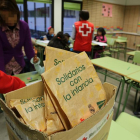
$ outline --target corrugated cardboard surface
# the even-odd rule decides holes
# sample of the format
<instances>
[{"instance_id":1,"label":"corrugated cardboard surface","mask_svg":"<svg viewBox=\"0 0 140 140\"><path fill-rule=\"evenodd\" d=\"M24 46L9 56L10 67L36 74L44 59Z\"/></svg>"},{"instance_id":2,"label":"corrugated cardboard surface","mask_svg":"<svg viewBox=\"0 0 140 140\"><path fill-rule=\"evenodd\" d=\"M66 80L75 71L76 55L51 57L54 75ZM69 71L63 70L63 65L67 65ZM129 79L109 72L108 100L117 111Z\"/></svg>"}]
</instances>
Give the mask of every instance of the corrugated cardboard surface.
<instances>
[{"instance_id":1,"label":"corrugated cardboard surface","mask_svg":"<svg viewBox=\"0 0 140 140\"><path fill-rule=\"evenodd\" d=\"M14 132L7 123L7 129L9 137L9 140L20 140Z\"/></svg>"},{"instance_id":2,"label":"corrugated cardboard surface","mask_svg":"<svg viewBox=\"0 0 140 140\"><path fill-rule=\"evenodd\" d=\"M105 83L104 86L106 92L108 96L106 97L109 99L110 99L106 106L96 114L91 117L78 125L72 129L64 132L57 133L48 137L37 131L33 130L32 130L28 127L20 122L15 115L2 100L0 103L8 119L6 119L7 123L9 124L8 120L12 122L11 125L12 125L11 129L14 128L13 130L14 132L17 128L19 130L17 131L19 136L26 140L26 138L20 133L24 134L27 138L27 140L75 140L82 136L85 133L102 120L104 116L108 113L113 106L114 105L115 95L115 91L116 87L107 83ZM21 99L21 98L25 99L36 96L43 95L44 91L42 82L38 82L38 83L32 85L7 94L6 99L7 104L9 104L9 100L12 99ZM103 127L99 133L92 139L95 140L107 140L107 137L109 132L110 124L112 119L112 115L107 122ZM11 134L12 133L11 131L10 135L14 136L15 133Z\"/></svg>"}]
</instances>

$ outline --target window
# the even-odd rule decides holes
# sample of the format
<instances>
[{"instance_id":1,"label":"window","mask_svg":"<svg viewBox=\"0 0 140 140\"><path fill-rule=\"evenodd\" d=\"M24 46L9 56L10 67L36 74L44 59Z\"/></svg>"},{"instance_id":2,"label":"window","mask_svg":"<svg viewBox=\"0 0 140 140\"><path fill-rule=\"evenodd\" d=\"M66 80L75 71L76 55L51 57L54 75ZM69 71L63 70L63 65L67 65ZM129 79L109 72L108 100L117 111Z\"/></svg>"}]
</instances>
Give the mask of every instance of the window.
<instances>
[{"instance_id":1,"label":"window","mask_svg":"<svg viewBox=\"0 0 140 140\"><path fill-rule=\"evenodd\" d=\"M76 3L68 2L64 2L64 16L63 20L64 22L63 29L64 33L69 33L71 36L72 32L72 27L76 21L79 21L79 12L81 9L81 3Z\"/></svg>"},{"instance_id":2,"label":"window","mask_svg":"<svg viewBox=\"0 0 140 140\"><path fill-rule=\"evenodd\" d=\"M36 2L32 2L28 1L27 3L28 9L28 22L31 33L31 36L36 38L40 38L40 36L45 35L47 31L47 29L52 23L51 24L52 14L52 4L51 0L46 1L49 2L45 4L46 0L43 2L38 2L40 0L35 0Z\"/></svg>"},{"instance_id":3,"label":"window","mask_svg":"<svg viewBox=\"0 0 140 140\"><path fill-rule=\"evenodd\" d=\"M20 20L24 20L24 10L22 2L21 4L17 4L20 12Z\"/></svg>"}]
</instances>

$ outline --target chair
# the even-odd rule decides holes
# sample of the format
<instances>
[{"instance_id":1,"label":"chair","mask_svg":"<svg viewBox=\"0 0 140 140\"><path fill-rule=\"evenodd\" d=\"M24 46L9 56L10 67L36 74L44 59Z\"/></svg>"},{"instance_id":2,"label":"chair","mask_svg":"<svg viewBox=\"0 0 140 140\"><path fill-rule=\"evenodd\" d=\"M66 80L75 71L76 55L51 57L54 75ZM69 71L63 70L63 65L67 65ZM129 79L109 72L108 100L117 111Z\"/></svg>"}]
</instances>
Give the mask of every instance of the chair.
<instances>
[{"instance_id":1,"label":"chair","mask_svg":"<svg viewBox=\"0 0 140 140\"><path fill-rule=\"evenodd\" d=\"M114 35L111 34L106 34L105 36L110 38Z\"/></svg>"},{"instance_id":2,"label":"chair","mask_svg":"<svg viewBox=\"0 0 140 140\"><path fill-rule=\"evenodd\" d=\"M140 45L139 43L136 47L136 50L139 50L140 49Z\"/></svg>"},{"instance_id":3,"label":"chair","mask_svg":"<svg viewBox=\"0 0 140 140\"><path fill-rule=\"evenodd\" d=\"M112 120L111 125L110 132L109 133L108 140L139 140L139 138L130 132L125 129L125 128L120 126L120 125L113 121Z\"/></svg>"},{"instance_id":4,"label":"chair","mask_svg":"<svg viewBox=\"0 0 140 140\"><path fill-rule=\"evenodd\" d=\"M115 40L117 39L111 38L107 38L107 45L108 43L110 53L114 53L114 57L115 57L115 53L117 53L117 58L119 58L119 53L120 53L118 48L115 47Z\"/></svg>"},{"instance_id":5,"label":"chair","mask_svg":"<svg viewBox=\"0 0 140 140\"><path fill-rule=\"evenodd\" d=\"M117 41L118 39L117 45L115 45L119 48L119 52L124 54L124 60L126 60L126 55L127 47L127 37L124 37L118 36ZM122 42L122 41L126 41L126 42Z\"/></svg>"},{"instance_id":6,"label":"chair","mask_svg":"<svg viewBox=\"0 0 140 140\"><path fill-rule=\"evenodd\" d=\"M123 112L123 114L122 112L116 121L117 124L124 128L132 134L136 136L140 139L140 119L137 118L128 114Z\"/></svg>"},{"instance_id":7,"label":"chair","mask_svg":"<svg viewBox=\"0 0 140 140\"><path fill-rule=\"evenodd\" d=\"M107 51L111 48L110 47L109 45L105 47L105 51L100 54L101 57L103 57L107 56L112 57L112 53L111 55L110 51ZM109 37L107 37L107 40L111 38Z\"/></svg>"},{"instance_id":8,"label":"chair","mask_svg":"<svg viewBox=\"0 0 140 140\"><path fill-rule=\"evenodd\" d=\"M118 39L127 40L127 37L118 36Z\"/></svg>"}]
</instances>

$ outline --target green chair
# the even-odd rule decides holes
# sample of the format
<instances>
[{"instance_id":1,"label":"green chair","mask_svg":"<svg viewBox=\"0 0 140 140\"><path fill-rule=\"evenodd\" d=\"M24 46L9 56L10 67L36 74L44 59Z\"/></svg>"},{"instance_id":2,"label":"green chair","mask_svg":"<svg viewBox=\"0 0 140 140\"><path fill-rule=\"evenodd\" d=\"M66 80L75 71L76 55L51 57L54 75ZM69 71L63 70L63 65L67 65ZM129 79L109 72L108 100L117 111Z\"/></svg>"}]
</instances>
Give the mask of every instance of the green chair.
<instances>
[{"instance_id":1,"label":"green chair","mask_svg":"<svg viewBox=\"0 0 140 140\"><path fill-rule=\"evenodd\" d=\"M117 48L119 49L119 53L123 53L124 55L124 59L126 62L126 58L127 46L127 37L125 37L117 36L119 37L115 40L119 42L116 43ZM123 41L125 42L122 42Z\"/></svg>"},{"instance_id":2,"label":"green chair","mask_svg":"<svg viewBox=\"0 0 140 140\"><path fill-rule=\"evenodd\" d=\"M136 46L136 50L140 50L140 44L139 44L137 45Z\"/></svg>"},{"instance_id":3,"label":"green chair","mask_svg":"<svg viewBox=\"0 0 140 140\"><path fill-rule=\"evenodd\" d=\"M127 37L118 36L118 39L127 40Z\"/></svg>"},{"instance_id":4,"label":"green chair","mask_svg":"<svg viewBox=\"0 0 140 140\"><path fill-rule=\"evenodd\" d=\"M123 114L122 112L116 121L117 124L124 128L132 134L136 136L140 139L140 119L135 117L123 112Z\"/></svg>"},{"instance_id":5,"label":"green chair","mask_svg":"<svg viewBox=\"0 0 140 140\"><path fill-rule=\"evenodd\" d=\"M111 34L106 34L105 36L110 38L114 35Z\"/></svg>"},{"instance_id":6,"label":"green chair","mask_svg":"<svg viewBox=\"0 0 140 140\"><path fill-rule=\"evenodd\" d=\"M116 39L112 38L107 38L107 43L109 47L109 51L111 54L114 53L114 58L116 53L117 53L117 58L119 58L119 53L120 55L119 49L115 47L115 43Z\"/></svg>"},{"instance_id":7,"label":"green chair","mask_svg":"<svg viewBox=\"0 0 140 140\"><path fill-rule=\"evenodd\" d=\"M112 120L110 131L109 133L108 140L140 140L139 138L124 128L120 126L120 125L113 121Z\"/></svg>"}]
</instances>

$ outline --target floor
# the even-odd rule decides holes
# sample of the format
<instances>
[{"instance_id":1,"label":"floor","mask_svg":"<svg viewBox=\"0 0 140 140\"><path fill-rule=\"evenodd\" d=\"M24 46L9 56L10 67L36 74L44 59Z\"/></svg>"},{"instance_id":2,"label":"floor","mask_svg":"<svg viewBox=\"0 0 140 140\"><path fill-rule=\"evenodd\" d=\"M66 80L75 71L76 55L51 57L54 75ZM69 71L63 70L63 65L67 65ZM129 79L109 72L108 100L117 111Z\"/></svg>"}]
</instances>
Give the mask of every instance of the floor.
<instances>
[{"instance_id":1,"label":"floor","mask_svg":"<svg viewBox=\"0 0 140 140\"><path fill-rule=\"evenodd\" d=\"M6 128L6 124L4 119L4 115L2 112L0 115L0 140L9 140L8 135ZM135 94L135 90L132 89L128 99L128 101L125 111L126 112L132 115L133 115L133 111L132 113L133 107ZM118 88L119 82L114 80L110 78L107 78L107 82L111 83L112 84L117 86ZM114 107L115 112L114 115L115 116L118 104L119 99L119 95L118 97ZM124 92L122 101L120 110L122 110L122 106L124 102L125 96L125 92ZM99 76L102 82L104 81L104 77L103 75L98 73ZM120 58L123 60L123 57L122 54ZM126 86L125 89L124 91L126 91Z\"/></svg>"}]
</instances>

